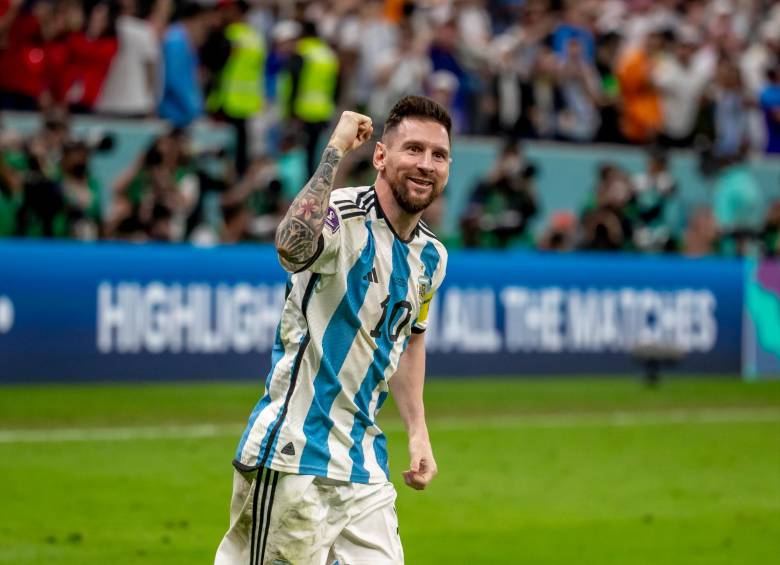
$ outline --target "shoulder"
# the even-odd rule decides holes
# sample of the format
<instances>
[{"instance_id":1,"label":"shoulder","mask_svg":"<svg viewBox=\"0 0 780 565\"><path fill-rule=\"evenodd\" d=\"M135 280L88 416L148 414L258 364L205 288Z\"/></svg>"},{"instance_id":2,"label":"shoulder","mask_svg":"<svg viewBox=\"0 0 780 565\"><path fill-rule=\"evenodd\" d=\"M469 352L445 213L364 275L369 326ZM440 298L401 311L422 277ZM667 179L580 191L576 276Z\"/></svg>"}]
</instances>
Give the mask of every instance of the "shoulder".
<instances>
[{"instance_id":1,"label":"shoulder","mask_svg":"<svg viewBox=\"0 0 780 565\"><path fill-rule=\"evenodd\" d=\"M430 227L425 221L421 219L418 223L417 228L418 234L420 238L424 241L429 242L444 249L444 245L443 245L438 237Z\"/></svg>"},{"instance_id":2,"label":"shoulder","mask_svg":"<svg viewBox=\"0 0 780 565\"><path fill-rule=\"evenodd\" d=\"M417 235L419 238L423 247L423 252L425 255L426 249L430 250L427 252L437 256L440 265L446 266L448 255L447 249L438 237L424 220L420 220L417 227L418 234Z\"/></svg>"},{"instance_id":3,"label":"shoulder","mask_svg":"<svg viewBox=\"0 0 780 565\"><path fill-rule=\"evenodd\" d=\"M333 209L340 219L345 221L355 219L359 219L364 220L367 215L375 204L375 194L372 187L352 187L335 190L331 193L329 204L330 208Z\"/></svg>"}]
</instances>

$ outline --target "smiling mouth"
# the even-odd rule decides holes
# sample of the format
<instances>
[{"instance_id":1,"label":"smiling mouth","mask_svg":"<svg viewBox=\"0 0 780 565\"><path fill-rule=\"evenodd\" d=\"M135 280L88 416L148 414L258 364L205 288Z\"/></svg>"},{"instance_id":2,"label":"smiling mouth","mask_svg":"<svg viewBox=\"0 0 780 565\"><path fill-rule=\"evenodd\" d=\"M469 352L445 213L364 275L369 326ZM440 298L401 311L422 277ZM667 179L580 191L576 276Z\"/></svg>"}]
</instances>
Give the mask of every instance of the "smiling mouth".
<instances>
[{"instance_id":1,"label":"smiling mouth","mask_svg":"<svg viewBox=\"0 0 780 565\"><path fill-rule=\"evenodd\" d=\"M419 186L426 187L426 188L434 186L433 185L433 181L430 180L413 177L408 177L408 180Z\"/></svg>"}]
</instances>

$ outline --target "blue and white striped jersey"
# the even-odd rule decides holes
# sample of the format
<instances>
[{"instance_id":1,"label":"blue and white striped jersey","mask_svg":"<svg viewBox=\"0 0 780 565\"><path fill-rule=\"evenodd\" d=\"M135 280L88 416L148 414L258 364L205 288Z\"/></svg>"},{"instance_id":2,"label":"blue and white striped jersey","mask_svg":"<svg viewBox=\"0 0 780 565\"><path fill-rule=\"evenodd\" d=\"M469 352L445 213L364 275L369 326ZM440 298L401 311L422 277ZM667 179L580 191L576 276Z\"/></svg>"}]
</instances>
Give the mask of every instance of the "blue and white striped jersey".
<instances>
[{"instance_id":1,"label":"blue and white striped jersey","mask_svg":"<svg viewBox=\"0 0 780 565\"><path fill-rule=\"evenodd\" d=\"M317 256L302 270L291 275L264 393L254 410L239 444L234 464L240 469L264 467L288 473L308 474L361 483L385 482L389 477L386 438L376 423L376 416L388 394L388 380L392 377L411 334L426 329L428 304L444 278L447 256L444 246L421 220L408 242L400 239L385 219L373 186L333 190Z\"/></svg>"}]
</instances>

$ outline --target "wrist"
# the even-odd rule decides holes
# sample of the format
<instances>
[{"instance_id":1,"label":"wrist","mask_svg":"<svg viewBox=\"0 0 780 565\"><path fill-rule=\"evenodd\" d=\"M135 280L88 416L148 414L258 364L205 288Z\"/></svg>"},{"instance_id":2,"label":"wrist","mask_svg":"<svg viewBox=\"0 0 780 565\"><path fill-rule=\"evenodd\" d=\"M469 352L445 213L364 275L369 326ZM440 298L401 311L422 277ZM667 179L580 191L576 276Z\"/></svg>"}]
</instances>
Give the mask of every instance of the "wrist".
<instances>
[{"instance_id":1,"label":"wrist","mask_svg":"<svg viewBox=\"0 0 780 565\"><path fill-rule=\"evenodd\" d=\"M408 434L408 439L410 444L420 442L430 442L429 434L427 427L423 424L424 425L409 430Z\"/></svg>"},{"instance_id":2,"label":"wrist","mask_svg":"<svg viewBox=\"0 0 780 565\"><path fill-rule=\"evenodd\" d=\"M331 140L326 147L325 152L329 150L335 151L338 157L341 158L347 153L347 149L340 147L336 144L334 144Z\"/></svg>"}]
</instances>

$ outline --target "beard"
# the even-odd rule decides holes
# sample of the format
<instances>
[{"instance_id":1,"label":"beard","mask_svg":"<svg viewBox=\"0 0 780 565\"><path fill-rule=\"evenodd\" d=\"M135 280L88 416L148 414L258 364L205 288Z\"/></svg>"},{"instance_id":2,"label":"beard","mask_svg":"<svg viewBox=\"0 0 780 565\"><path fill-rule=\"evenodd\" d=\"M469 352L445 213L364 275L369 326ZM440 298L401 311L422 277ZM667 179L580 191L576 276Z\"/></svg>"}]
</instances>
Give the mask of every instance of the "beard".
<instances>
[{"instance_id":1,"label":"beard","mask_svg":"<svg viewBox=\"0 0 780 565\"><path fill-rule=\"evenodd\" d=\"M403 211L409 214L416 214L426 209L443 191L443 187L436 187L435 182L426 196L420 197L416 196L406 184L406 178L396 178L388 183L396 201Z\"/></svg>"}]
</instances>

